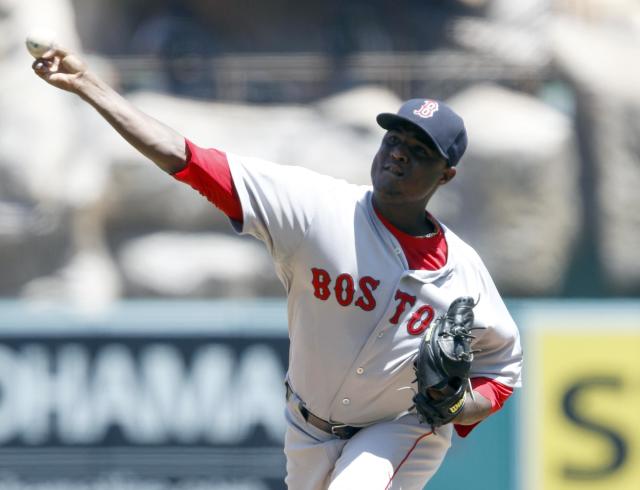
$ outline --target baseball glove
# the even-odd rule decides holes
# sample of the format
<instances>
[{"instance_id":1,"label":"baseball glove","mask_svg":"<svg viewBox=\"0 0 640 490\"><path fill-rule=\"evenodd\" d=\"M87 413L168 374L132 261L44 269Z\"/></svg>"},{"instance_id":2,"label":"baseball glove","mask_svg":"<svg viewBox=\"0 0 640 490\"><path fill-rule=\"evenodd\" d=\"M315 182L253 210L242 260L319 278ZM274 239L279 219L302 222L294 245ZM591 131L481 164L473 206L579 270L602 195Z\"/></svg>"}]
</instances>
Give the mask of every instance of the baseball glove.
<instances>
[{"instance_id":1,"label":"baseball glove","mask_svg":"<svg viewBox=\"0 0 640 490\"><path fill-rule=\"evenodd\" d=\"M473 307L477 304L471 297L459 297L451 303L446 314L436 318L423 337L414 366L417 380L417 392L413 399L418 416L421 422L430 424L434 429L450 422L462 411L465 403L465 393L469 383L469 374L474 353L471 349L471 341L475 338L471 335L474 319Z\"/></svg>"}]
</instances>

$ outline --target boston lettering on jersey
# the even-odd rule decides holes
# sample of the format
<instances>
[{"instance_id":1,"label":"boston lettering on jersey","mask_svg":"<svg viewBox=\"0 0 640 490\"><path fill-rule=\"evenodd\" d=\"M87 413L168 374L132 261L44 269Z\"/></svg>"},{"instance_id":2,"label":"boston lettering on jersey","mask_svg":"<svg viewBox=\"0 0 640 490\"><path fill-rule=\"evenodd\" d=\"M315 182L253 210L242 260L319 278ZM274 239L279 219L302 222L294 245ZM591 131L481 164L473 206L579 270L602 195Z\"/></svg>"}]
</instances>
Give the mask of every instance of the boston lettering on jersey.
<instances>
[{"instance_id":1,"label":"boston lettering on jersey","mask_svg":"<svg viewBox=\"0 0 640 490\"><path fill-rule=\"evenodd\" d=\"M318 268L312 268L312 285L314 289L314 296L322 301L326 301L333 295L337 303L344 307L354 304L354 299L356 295L355 279L348 273L340 273L334 281L331 276L326 270ZM435 310L431 305L425 304L416 309L410 316L407 325L407 332L412 335L420 335L428 328L435 316ZM364 276L357 281L360 293L355 301L355 305L365 311L372 311L377 305L373 292L379 285L380 281L369 276ZM389 319L389 323L397 325L408 305L414 307L416 303L416 296L397 289L393 299L397 302L393 316Z\"/></svg>"}]
</instances>

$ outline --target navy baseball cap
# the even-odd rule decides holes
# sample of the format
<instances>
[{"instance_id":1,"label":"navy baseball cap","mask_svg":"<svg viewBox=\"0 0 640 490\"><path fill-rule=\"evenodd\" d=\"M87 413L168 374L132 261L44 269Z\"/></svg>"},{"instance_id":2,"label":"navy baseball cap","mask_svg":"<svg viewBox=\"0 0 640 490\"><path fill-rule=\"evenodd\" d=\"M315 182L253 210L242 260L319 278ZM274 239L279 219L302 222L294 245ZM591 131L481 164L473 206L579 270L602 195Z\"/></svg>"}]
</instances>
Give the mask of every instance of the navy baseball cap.
<instances>
[{"instance_id":1,"label":"navy baseball cap","mask_svg":"<svg viewBox=\"0 0 640 490\"><path fill-rule=\"evenodd\" d=\"M412 99L403 103L397 114L387 113L380 113L376 119L379 125L386 130L396 129L400 126L408 124L416 127L427 135L443 158L448 162L449 166L457 165L467 147L468 140L465 126L462 118L443 102L429 99Z\"/></svg>"}]
</instances>

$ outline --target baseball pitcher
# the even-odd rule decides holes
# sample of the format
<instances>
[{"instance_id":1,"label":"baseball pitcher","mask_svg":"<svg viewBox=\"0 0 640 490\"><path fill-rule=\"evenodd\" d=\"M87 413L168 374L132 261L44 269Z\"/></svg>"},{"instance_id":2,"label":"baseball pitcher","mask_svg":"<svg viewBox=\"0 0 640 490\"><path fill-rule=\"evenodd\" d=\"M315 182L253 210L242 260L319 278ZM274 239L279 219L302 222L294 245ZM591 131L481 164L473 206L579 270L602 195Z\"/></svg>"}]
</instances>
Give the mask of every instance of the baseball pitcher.
<instances>
[{"instance_id":1,"label":"baseball pitcher","mask_svg":"<svg viewBox=\"0 0 640 490\"><path fill-rule=\"evenodd\" d=\"M396 113L378 114L377 121L386 131L371 164L371 186L359 186L294 166L283 166L214 149L204 149L135 108L94 74L75 56L55 46L33 63L34 73L52 85L75 94L93 106L127 141L174 178L193 187L229 217L234 231L261 239L270 253L287 295L290 344L290 358L286 381L286 485L293 490L422 489L439 467L450 445L453 430L466 437L479 422L500 408L520 382L522 355L518 331L479 255L426 209L435 192L454 178L468 142L463 120L443 102L423 98L406 101Z\"/></svg>"}]
</instances>

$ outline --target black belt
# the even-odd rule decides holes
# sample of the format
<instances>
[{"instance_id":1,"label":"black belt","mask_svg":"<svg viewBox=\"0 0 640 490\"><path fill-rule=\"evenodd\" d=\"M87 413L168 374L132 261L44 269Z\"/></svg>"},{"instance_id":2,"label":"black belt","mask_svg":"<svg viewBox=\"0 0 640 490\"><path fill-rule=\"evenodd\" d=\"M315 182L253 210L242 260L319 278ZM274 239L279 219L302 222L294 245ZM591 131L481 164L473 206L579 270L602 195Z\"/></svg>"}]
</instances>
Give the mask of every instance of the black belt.
<instances>
[{"instance_id":1,"label":"black belt","mask_svg":"<svg viewBox=\"0 0 640 490\"><path fill-rule=\"evenodd\" d=\"M334 422L329 422L316 416L305 407L302 401L298 401L298 410L305 420L308 423L319 429L340 439L349 439L357 433L362 428ZM287 392L287 402L293 393L293 392L288 382L285 383Z\"/></svg>"}]
</instances>

